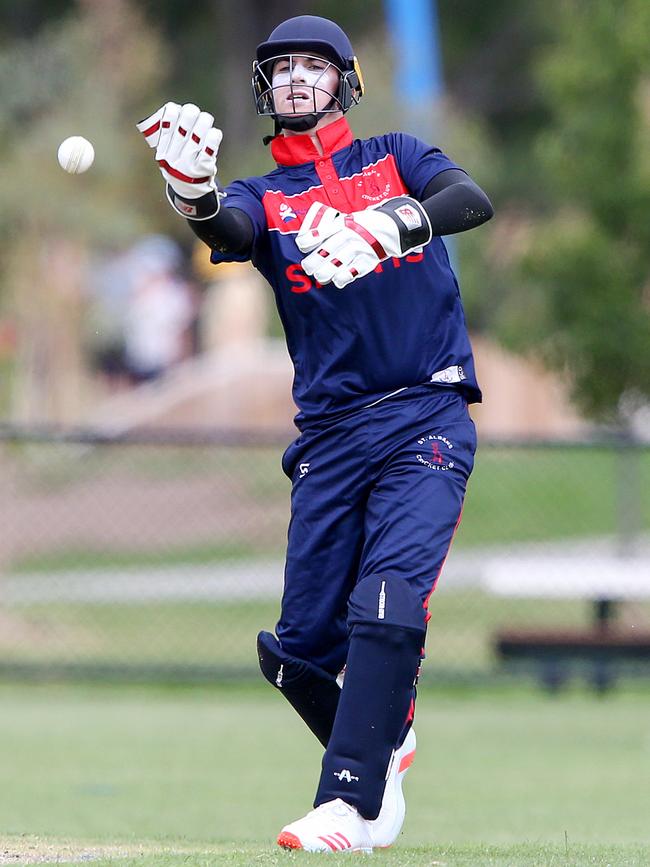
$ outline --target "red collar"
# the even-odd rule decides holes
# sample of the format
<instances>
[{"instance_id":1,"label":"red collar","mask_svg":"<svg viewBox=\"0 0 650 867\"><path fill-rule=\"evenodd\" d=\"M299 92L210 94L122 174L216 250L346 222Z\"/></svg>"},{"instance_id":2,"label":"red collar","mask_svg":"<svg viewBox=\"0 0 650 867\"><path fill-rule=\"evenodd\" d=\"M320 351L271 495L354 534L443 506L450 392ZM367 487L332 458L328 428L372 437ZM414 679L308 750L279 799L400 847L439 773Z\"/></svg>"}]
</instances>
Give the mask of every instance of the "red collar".
<instances>
[{"instance_id":1,"label":"red collar","mask_svg":"<svg viewBox=\"0 0 650 867\"><path fill-rule=\"evenodd\" d=\"M322 157L309 134L304 134L293 136L285 136L281 133L271 141L271 154L278 165L287 166L299 165L317 160ZM337 151L352 144L353 140L352 132L345 117L341 117L334 122L323 127L316 133L323 149L323 156L327 158Z\"/></svg>"}]
</instances>

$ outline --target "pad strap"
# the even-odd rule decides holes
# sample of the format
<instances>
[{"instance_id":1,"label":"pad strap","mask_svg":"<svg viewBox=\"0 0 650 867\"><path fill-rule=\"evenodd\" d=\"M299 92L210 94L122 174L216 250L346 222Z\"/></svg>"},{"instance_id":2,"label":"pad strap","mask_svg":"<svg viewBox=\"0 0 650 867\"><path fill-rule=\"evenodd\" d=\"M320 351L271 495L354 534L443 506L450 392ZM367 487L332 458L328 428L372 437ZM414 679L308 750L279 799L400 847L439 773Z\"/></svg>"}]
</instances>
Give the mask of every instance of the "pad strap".
<instances>
[{"instance_id":1,"label":"pad strap","mask_svg":"<svg viewBox=\"0 0 650 867\"><path fill-rule=\"evenodd\" d=\"M429 218L425 210L417 200L407 196L399 196L390 199L372 209L387 215L394 221L398 230L401 250L403 254L414 248L425 246L432 240L432 230Z\"/></svg>"}]
</instances>

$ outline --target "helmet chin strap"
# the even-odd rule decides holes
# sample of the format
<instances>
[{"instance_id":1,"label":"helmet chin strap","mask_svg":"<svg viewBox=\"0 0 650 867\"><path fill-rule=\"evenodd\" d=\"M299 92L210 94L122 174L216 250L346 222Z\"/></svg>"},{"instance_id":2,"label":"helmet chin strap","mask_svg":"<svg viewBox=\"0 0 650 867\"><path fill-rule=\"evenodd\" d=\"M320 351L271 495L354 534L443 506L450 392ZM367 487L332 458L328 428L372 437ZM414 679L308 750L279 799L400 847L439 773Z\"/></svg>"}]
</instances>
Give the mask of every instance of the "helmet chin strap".
<instances>
[{"instance_id":1,"label":"helmet chin strap","mask_svg":"<svg viewBox=\"0 0 650 867\"><path fill-rule=\"evenodd\" d=\"M291 115L278 115L277 119L281 128L297 132L304 132L315 127L319 120L324 116L325 112L320 112L295 116Z\"/></svg>"}]
</instances>

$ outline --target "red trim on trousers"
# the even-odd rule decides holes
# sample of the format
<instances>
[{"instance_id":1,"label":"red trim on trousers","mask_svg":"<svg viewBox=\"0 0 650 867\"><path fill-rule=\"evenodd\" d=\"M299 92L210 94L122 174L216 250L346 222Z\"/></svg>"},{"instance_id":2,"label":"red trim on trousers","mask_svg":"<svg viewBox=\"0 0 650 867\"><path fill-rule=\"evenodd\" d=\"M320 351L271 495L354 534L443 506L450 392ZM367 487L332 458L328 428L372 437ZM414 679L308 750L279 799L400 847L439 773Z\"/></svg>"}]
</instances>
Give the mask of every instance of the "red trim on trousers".
<instances>
[{"instance_id":1,"label":"red trim on trousers","mask_svg":"<svg viewBox=\"0 0 650 867\"><path fill-rule=\"evenodd\" d=\"M431 596L436 588L438 580L439 579L443 569L452 546L455 535L461 522L463 511L463 506L462 506L452 534L448 548L439 570L435 578L431 589L423 605L428 614L428 604ZM430 618L430 615L426 621L427 623Z\"/></svg>"}]
</instances>

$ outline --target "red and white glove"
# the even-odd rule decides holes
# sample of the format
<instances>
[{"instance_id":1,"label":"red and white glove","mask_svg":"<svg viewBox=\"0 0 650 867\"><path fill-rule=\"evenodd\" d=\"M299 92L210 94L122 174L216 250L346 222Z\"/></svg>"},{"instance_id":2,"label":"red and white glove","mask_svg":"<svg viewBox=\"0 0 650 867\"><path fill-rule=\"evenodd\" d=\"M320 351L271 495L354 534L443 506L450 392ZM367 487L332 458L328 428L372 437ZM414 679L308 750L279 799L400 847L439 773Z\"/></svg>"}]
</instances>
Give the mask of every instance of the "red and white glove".
<instances>
[{"instance_id":1,"label":"red and white glove","mask_svg":"<svg viewBox=\"0 0 650 867\"><path fill-rule=\"evenodd\" d=\"M398 196L364 210L346 214L320 203L314 203L308 211L296 237L296 243L301 252L310 254L301 261L302 270L322 284L333 282L336 287L341 288L373 271L380 262L392 257L403 257L420 249L432 239L432 230L428 216L420 203L408 196Z\"/></svg>"},{"instance_id":2,"label":"red and white glove","mask_svg":"<svg viewBox=\"0 0 650 867\"><path fill-rule=\"evenodd\" d=\"M217 156L222 137L222 131L213 127L214 117L191 103L182 106L169 101L149 117L136 124L151 148L156 148L155 158L167 185L166 190L168 199L175 210L186 218L200 220L208 219L218 212L220 203L216 184Z\"/></svg>"}]
</instances>

